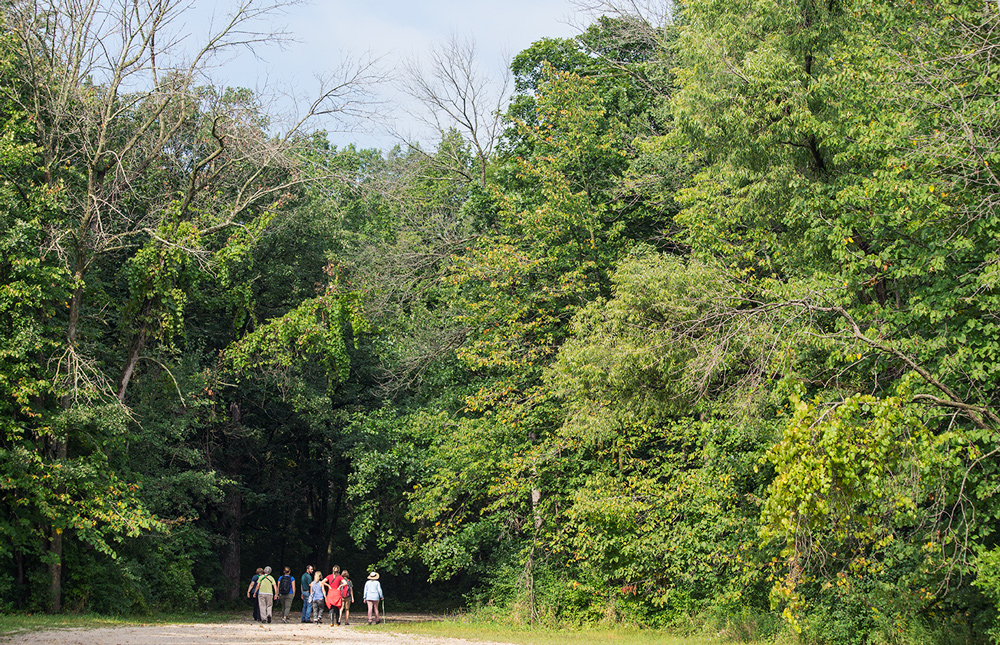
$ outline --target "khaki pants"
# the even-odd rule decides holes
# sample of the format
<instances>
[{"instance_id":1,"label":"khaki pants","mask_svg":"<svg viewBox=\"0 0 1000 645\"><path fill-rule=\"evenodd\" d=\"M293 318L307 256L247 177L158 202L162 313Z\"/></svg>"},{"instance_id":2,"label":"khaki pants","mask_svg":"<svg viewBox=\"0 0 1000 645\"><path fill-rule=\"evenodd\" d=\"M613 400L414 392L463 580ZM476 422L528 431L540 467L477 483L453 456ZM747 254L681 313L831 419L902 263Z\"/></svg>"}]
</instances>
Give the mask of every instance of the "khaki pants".
<instances>
[{"instance_id":1,"label":"khaki pants","mask_svg":"<svg viewBox=\"0 0 1000 645\"><path fill-rule=\"evenodd\" d=\"M274 597L273 593L258 593L257 597L261 620L263 622L270 622L272 615L272 608Z\"/></svg>"}]
</instances>

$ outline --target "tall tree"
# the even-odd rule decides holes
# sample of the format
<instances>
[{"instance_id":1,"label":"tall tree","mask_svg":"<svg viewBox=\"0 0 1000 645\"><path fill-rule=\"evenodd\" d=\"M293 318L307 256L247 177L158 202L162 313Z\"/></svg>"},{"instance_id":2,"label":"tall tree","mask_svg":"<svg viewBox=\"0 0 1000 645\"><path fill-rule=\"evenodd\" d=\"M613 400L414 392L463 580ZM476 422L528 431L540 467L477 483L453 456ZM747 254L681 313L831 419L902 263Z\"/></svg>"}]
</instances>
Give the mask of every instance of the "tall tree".
<instances>
[{"instance_id":1,"label":"tall tree","mask_svg":"<svg viewBox=\"0 0 1000 645\"><path fill-rule=\"evenodd\" d=\"M56 465L66 462L82 425L71 420L99 406L118 407L118 413L93 418L124 418L128 387L145 348L154 340L167 340L175 331L184 306L182 271L227 243L226 233L235 226L266 226L287 187L303 181L294 152L308 118L348 107L369 66L363 63L325 86L301 119L276 136L249 96L202 91L196 87L210 58L235 47L252 46L274 38L254 31L253 24L281 5L243 2L199 48L182 50L175 31L186 4L170 1L143 3L104 1L42 3L26 0L5 4L3 11L11 36L8 53L17 62L10 72L19 91L9 93L10 101L27 116L37 144L41 183L59 199L57 215L48 221L41 256L57 264L69 279L59 347L46 361L48 390L33 405L59 410L53 432L46 432L48 459ZM118 340L101 348L107 290L101 279L123 269L132 271L131 305L117 323ZM49 528L50 610L60 610L63 525L69 520L58 520ZM128 349L115 358L105 352L116 344ZM61 485L60 494L74 496L79 493Z\"/></svg>"},{"instance_id":2,"label":"tall tree","mask_svg":"<svg viewBox=\"0 0 1000 645\"><path fill-rule=\"evenodd\" d=\"M778 315L786 332L778 344L782 362L766 371L800 381L803 389L792 388L787 428L770 456L778 471L768 500L768 535L784 541L785 571L775 590L793 620L817 605L846 621L859 601L894 606L947 602L975 552L993 541L992 529L979 520L995 516L992 501L976 501L971 489L994 471L991 437L997 428L992 343L978 334L991 328L993 281L990 268L996 243L986 196L994 111L977 99L993 81L972 71L985 62L995 18L992 7L934 3L894 8L867 2L736 5L706 1L685 4L681 41L680 91L673 100L679 130L672 136L705 165L680 195L682 238L700 257L712 257L746 285L740 304L746 319ZM925 597L891 595L902 579L911 587L937 589ZM822 594L838 577L859 583L842 593ZM946 462L955 464L961 483L940 472ZM864 629L885 629L872 619ZM975 517L958 511L975 506Z\"/></svg>"}]
</instances>

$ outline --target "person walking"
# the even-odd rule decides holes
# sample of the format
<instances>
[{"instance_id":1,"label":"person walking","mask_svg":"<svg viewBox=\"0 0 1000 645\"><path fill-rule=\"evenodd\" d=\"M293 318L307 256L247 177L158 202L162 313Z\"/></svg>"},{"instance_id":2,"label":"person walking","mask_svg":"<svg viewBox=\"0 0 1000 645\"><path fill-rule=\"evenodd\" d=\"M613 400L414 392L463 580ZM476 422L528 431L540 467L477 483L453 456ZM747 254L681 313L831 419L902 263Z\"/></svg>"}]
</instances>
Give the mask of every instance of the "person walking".
<instances>
[{"instance_id":1,"label":"person walking","mask_svg":"<svg viewBox=\"0 0 1000 645\"><path fill-rule=\"evenodd\" d=\"M379 614L379 603L383 598L383 592L379 580L379 574L373 571L369 575L363 591L363 597L368 607L368 624L372 624L374 615L374 620L376 624L381 622Z\"/></svg>"},{"instance_id":2,"label":"person walking","mask_svg":"<svg viewBox=\"0 0 1000 645\"><path fill-rule=\"evenodd\" d=\"M283 570L283 575L278 579L277 586L278 593L282 608L282 622L287 623L291 607L295 594L295 586L296 582L293 576L290 575L290 567L285 566Z\"/></svg>"},{"instance_id":3,"label":"person walking","mask_svg":"<svg viewBox=\"0 0 1000 645\"><path fill-rule=\"evenodd\" d=\"M263 574L263 568L258 568L252 578L247 590L247 598L251 600L253 608L253 618L255 622L260 622L259 605L256 596L258 581Z\"/></svg>"},{"instance_id":4,"label":"person walking","mask_svg":"<svg viewBox=\"0 0 1000 645\"><path fill-rule=\"evenodd\" d=\"M311 584L311 588L312 622L319 624L321 622L323 610L326 606L326 590L328 586L326 582L323 578L321 572L317 571Z\"/></svg>"},{"instance_id":5,"label":"person walking","mask_svg":"<svg viewBox=\"0 0 1000 645\"><path fill-rule=\"evenodd\" d=\"M343 621L343 625L349 625L349 618L350 606L354 600L353 593L353 584L350 578L348 570L344 570L341 574L342 578L341 585L339 590L342 598L342 604L340 610L340 617Z\"/></svg>"},{"instance_id":6,"label":"person walking","mask_svg":"<svg viewBox=\"0 0 1000 645\"><path fill-rule=\"evenodd\" d=\"M263 569L263 576L258 579L258 586L256 594L258 602L261 622L271 623L272 615L272 604L273 606L276 587L276 582L271 575L271 567L268 566Z\"/></svg>"},{"instance_id":7,"label":"person walking","mask_svg":"<svg viewBox=\"0 0 1000 645\"><path fill-rule=\"evenodd\" d=\"M303 602L302 614L302 618L301 622L305 623L310 622L312 605L311 592L311 585L313 581L312 574L314 570L312 565L307 565L305 570L300 579L300 589Z\"/></svg>"},{"instance_id":8,"label":"person walking","mask_svg":"<svg viewBox=\"0 0 1000 645\"><path fill-rule=\"evenodd\" d=\"M342 579L340 566L334 566L331 574L326 578L327 588L327 593L326 604L330 612L331 626L340 625L340 609L342 605L342 599L339 592Z\"/></svg>"}]
</instances>

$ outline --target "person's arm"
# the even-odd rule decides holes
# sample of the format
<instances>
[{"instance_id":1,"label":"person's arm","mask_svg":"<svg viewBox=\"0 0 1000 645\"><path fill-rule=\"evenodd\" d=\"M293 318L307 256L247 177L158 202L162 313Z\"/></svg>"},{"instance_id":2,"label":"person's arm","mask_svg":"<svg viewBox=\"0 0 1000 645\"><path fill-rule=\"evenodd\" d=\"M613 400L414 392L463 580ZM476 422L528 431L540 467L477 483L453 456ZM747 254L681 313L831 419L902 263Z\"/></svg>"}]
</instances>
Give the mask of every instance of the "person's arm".
<instances>
[{"instance_id":1,"label":"person's arm","mask_svg":"<svg viewBox=\"0 0 1000 645\"><path fill-rule=\"evenodd\" d=\"M290 576L291 578L291 593L290 595L294 596L296 592L296 582L294 577Z\"/></svg>"}]
</instances>

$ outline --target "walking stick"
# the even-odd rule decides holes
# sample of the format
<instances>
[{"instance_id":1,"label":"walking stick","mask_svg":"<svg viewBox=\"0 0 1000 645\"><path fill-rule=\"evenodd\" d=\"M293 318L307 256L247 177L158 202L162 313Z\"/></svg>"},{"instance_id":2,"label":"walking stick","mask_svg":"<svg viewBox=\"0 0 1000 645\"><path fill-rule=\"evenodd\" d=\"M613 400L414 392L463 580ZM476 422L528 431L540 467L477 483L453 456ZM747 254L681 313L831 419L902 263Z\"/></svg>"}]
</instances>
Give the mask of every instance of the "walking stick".
<instances>
[{"instance_id":1,"label":"walking stick","mask_svg":"<svg viewBox=\"0 0 1000 645\"><path fill-rule=\"evenodd\" d=\"M385 608L384 601L384 597L381 601L382 607L381 618L381 622L384 623L386 619Z\"/></svg>"}]
</instances>

